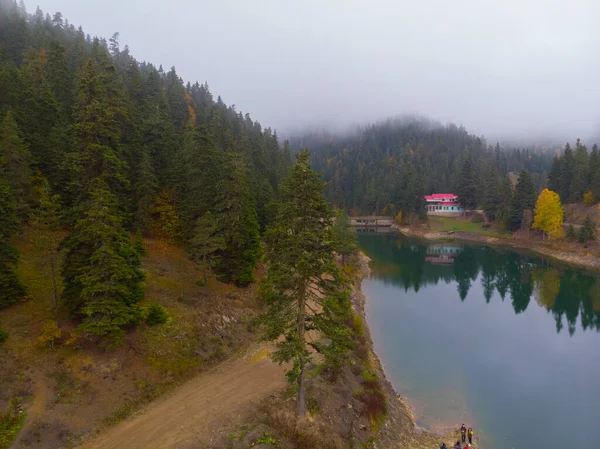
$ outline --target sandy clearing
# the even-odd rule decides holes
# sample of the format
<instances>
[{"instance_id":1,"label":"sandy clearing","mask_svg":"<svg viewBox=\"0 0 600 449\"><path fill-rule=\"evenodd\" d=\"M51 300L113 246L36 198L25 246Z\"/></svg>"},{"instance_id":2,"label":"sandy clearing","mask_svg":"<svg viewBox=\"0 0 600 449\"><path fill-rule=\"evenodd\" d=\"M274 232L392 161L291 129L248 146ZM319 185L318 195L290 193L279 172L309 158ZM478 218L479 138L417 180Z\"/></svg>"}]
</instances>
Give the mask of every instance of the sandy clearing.
<instances>
[{"instance_id":1,"label":"sandy clearing","mask_svg":"<svg viewBox=\"0 0 600 449\"><path fill-rule=\"evenodd\" d=\"M139 414L109 430L79 448L84 449L156 449L185 447L197 442L206 442L221 429L231 430L237 418L249 412L261 400L285 386L284 368L270 361L268 354L263 348L250 357L225 362L183 385L167 396L150 405Z\"/></svg>"}]
</instances>

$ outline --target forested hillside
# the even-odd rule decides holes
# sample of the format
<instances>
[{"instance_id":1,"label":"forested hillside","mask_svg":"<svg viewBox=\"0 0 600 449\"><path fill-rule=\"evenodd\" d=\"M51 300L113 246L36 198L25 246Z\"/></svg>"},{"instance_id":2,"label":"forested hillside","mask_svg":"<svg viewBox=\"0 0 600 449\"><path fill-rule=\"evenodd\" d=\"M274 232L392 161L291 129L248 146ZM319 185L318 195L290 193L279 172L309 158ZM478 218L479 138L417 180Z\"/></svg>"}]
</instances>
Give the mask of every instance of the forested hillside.
<instances>
[{"instance_id":1,"label":"forested hillside","mask_svg":"<svg viewBox=\"0 0 600 449\"><path fill-rule=\"evenodd\" d=\"M552 165L548 178L548 187L559 194L563 203L569 203L584 202L589 206L600 200L600 153L596 144L593 145L591 153L586 146L578 139L573 150L568 142L563 154L559 156L555 156Z\"/></svg>"},{"instance_id":2,"label":"forested hillside","mask_svg":"<svg viewBox=\"0 0 600 449\"><path fill-rule=\"evenodd\" d=\"M290 162L289 149L280 147L276 133L224 103L219 96L215 101L206 83L185 84L175 70L135 60L127 47L120 48L118 32L109 40L93 38L73 26L58 12L51 16L38 9L29 15L23 3L0 0L0 261L0 308L14 303L27 293L14 271L19 257L12 244L14 235L25 225L69 231L60 248L63 259L60 271L64 287L61 298L72 316L81 318L80 330L112 343L121 341L124 327L139 320L138 304L144 296L140 266L141 236L161 237L184 243L189 253L198 263L215 268L220 280L243 286L253 282L254 267L260 255L260 234L269 220L267 204L275 198L280 180L286 173ZM138 233L136 248L129 233Z\"/></svg>"},{"instance_id":3,"label":"forested hillside","mask_svg":"<svg viewBox=\"0 0 600 449\"><path fill-rule=\"evenodd\" d=\"M501 185L508 172L520 172L523 168L530 172L536 188L541 189L553 157L548 151L528 149L507 149L489 146L483 138L469 134L465 128L451 124L446 126L420 118L402 118L389 120L365 127L347 135L308 134L290 139L293 149L307 146L313 151L312 162L315 169L322 172L325 180L330 181L327 191L328 198L337 206L344 208L354 214L381 214L394 215L399 211L418 214L423 209L421 199L425 193L458 191L464 165L467 160L473 169L475 195L474 202L481 206L485 200L486 187L492 172L497 186Z\"/></svg>"}]
</instances>

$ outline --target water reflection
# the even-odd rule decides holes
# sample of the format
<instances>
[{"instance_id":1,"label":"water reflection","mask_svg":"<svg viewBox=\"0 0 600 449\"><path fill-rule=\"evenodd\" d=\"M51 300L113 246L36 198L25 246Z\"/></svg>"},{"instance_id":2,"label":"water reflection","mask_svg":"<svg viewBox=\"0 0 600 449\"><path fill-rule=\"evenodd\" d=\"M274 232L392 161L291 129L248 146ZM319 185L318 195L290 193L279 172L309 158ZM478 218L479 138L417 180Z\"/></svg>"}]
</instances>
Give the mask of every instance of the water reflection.
<instances>
[{"instance_id":1,"label":"water reflection","mask_svg":"<svg viewBox=\"0 0 600 449\"><path fill-rule=\"evenodd\" d=\"M583 330L594 329L600 332L600 283L598 277L579 269L557 265L540 257L487 247L446 243L442 244L428 244L392 235L376 238L366 235L359 235L361 247L373 258L373 275L387 283L417 292L423 287L441 282L450 283L455 281L461 301L465 301L474 282L481 282L485 301L489 303L495 290L503 300L509 299L516 314L523 313L534 299L533 303L549 311L554 318L557 332L561 332L566 325L569 334L574 335L579 318Z\"/></svg>"}]
</instances>

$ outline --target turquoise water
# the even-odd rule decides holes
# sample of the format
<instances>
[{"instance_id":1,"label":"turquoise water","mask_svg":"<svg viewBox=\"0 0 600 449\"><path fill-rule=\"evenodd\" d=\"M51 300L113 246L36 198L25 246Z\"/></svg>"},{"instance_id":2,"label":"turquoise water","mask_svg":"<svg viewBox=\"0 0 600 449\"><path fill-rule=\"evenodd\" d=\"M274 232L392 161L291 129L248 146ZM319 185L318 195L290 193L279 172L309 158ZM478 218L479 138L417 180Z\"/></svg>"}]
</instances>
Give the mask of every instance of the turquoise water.
<instances>
[{"instance_id":1,"label":"turquoise water","mask_svg":"<svg viewBox=\"0 0 600 449\"><path fill-rule=\"evenodd\" d=\"M596 275L509 250L457 244L433 244L387 235L359 235L360 246L372 259L372 277L363 281L363 290L367 298L367 316L376 349L395 388L412 405L420 426L439 431L464 423L474 429L484 449L556 449L573 448L592 449L600 446L600 280Z\"/></svg>"}]
</instances>

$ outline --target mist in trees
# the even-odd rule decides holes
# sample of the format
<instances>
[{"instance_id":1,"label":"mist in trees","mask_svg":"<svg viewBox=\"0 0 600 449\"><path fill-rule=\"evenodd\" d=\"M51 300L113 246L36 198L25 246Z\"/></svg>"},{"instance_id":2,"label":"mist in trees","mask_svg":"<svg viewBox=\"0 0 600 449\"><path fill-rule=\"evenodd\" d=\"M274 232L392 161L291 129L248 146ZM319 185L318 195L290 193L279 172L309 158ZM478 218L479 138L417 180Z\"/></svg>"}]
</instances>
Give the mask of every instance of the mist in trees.
<instances>
[{"instance_id":1,"label":"mist in trees","mask_svg":"<svg viewBox=\"0 0 600 449\"><path fill-rule=\"evenodd\" d=\"M329 182L326 188L326 197L337 207L345 210L352 215L386 215L393 216L402 211L403 220L408 221L414 218L423 218L425 211L423 196L432 193L455 193L467 203L468 208L482 207L487 203L487 215L494 218L496 214L504 220L509 212L494 210L493 201L498 201L497 210L506 198L513 199L504 182L509 172L519 172L524 169L528 171L536 192L543 189L546 175L552 164L552 155L547 151L536 149L501 148L497 143L493 148L483 138L469 134L464 128L451 124L446 126L420 118L399 119L391 119L358 129L353 133L337 135L322 133L308 133L292 137L290 141L292 148L298 149L306 146L312 149L311 163L313 168L322 173L323 179Z\"/></svg>"}]
</instances>

